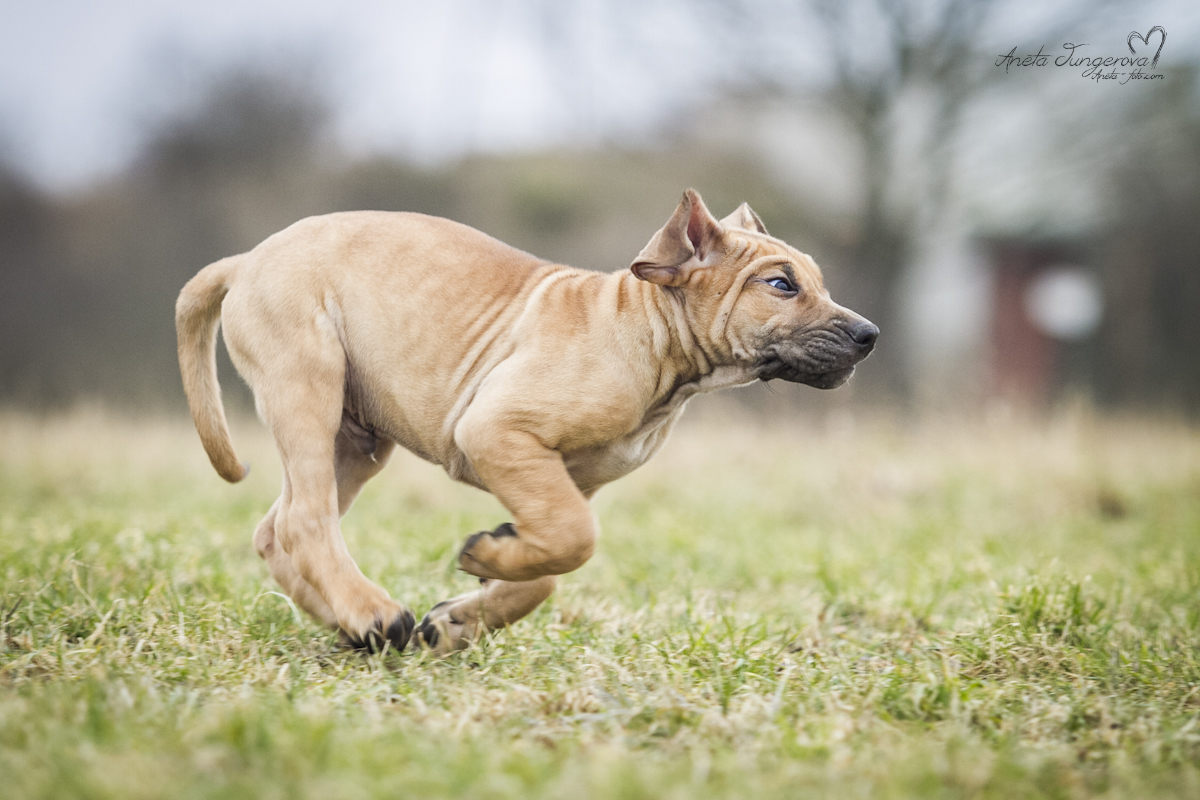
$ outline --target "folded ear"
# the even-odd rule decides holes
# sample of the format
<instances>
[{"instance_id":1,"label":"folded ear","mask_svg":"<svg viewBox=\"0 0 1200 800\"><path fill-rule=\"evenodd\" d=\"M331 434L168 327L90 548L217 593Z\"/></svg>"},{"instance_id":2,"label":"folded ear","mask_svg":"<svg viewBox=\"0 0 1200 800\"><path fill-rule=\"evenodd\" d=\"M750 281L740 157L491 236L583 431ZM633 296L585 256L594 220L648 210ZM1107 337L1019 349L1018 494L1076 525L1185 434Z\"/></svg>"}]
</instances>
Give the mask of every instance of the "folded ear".
<instances>
[{"instance_id":1,"label":"folded ear","mask_svg":"<svg viewBox=\"0 0 1200 800\"><path fill-rule=\"evenodd\" d=\"M765 226L756 213L744 202L732 213L719 222L724 228L739 228L764 234L769 235Z\"/></svg>"},{"instance_id":2,"label":"folded ear","mask_svg":"<svg viewBox=\"0 0 1200 800\"><path fill-rule=\"evenodd\" d=\"M662 285L679 286L686 282L690 262L704 260L721 234L720 224L707 209L698 193L688 188L675 211L664 227L657 232L631 265L631 270L639 279Z\"/></svg>"}]
</instances>

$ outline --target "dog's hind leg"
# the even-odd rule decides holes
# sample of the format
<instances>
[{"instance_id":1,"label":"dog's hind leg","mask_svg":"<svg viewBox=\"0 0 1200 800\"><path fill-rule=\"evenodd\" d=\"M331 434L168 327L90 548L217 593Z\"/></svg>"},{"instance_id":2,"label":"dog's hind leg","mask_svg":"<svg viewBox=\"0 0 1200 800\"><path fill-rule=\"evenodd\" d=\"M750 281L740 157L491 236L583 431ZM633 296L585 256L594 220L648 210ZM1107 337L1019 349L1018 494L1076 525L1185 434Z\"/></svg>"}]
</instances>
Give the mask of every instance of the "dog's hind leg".
<instances>
[{"instance_id":1,"label":"dog's hind leg","mask_svg":"<svg viewBox=\"0 0 1200 800\"><path fill-rule=\"evenodd\" d=\"M301 577L292 564L291 557L277 543L275 533L275 523L277 511L281 503L286 502L287 489L285 485L284 492L256 528L253 540L256 551L267 563L273 577L283 590L297 605L319 621L330 627L337 627L336 615L316 590Z\"/></svg>"},{"instance_id":2,"label":"dog's hind leg","mask_svg":"<svg viewBox=\"0 0 1200 800\"><path fill-rule=\"evenodd\" d=\"M338 628L336 616L324 599L299 573L293 565L291 557L276 543L275 518L279 504L288 502L289 488L285 477L283 493L254 531L254 544L257 552L267 563L274 579L297 605L319 621L330 627ZM367 457L345 431L340 431L335 444L335 469L338 487L339 515L344 515L365 483L382 469L390 458L395 446L390 440L378 440L372 455Z\"/></svg>"},{"instance_id":3,"label":"dog's hind leg","mask_svg":"<svg viewBox=\"0 0 1200 800\"><path fill-rule=\"evenodd\" d=\"M324 600L347 640L355 646L379 650L387 641L398 651L406 646L415 622L412 613L363 575L347 549L339 528L339 518L367 479L381 468L378 452L374 462L360 452L354 455L352 443L342 429L345 367L345 354L335 336L320 328L294 331L290 342L280 344L267 372L257 371L254 383L260 412L274 434L286 477L286 489L275 510L274 542L286 552L297 575Z\"/></svg>"},{"instance_id":4,"label":"dog's hind leg","mask_svg":"<svg viewBox=\"0 0 1200 800\"><path fill-rule=\"evenodd\" d=\"M546 576L535 580L523 582L511 582L485 579L480 589L437 604L425 616L417 628L414 639L441 655L466 647L489 631L508 626L530 613L554 592L557 579L553 576Z\"/></svg>"}]
</instances>

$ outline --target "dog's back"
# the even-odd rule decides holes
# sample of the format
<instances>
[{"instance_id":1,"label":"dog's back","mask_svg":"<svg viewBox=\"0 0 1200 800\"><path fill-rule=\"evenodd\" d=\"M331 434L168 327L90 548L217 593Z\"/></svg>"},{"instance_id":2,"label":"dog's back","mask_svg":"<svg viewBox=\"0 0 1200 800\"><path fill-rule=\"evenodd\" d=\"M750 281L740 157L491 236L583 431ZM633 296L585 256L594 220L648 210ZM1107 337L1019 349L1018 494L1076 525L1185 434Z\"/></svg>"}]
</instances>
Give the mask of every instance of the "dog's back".
<instances>
[{"instance_id":1,"label":"dog's back","mask_svg":"<svg viewBox=\"0 0 1200 800\"><path fill-rule=\"evenodd\" d=\"M360 423L439 464L451 457L454 408L489 367L505 355L505 332L510 330L543 277L569 268L549 263L457 222L416 213L363 211L338 213L304 219L265 240L252 251L208 266L185 287L176 308L184 383L202 441L217 471L229 481L241 480L246 468L236 459L221 408L213 351L218 318L233 362L257 396L272 379L261 367L278 359L280 349L314 351L334 343L346 365L346 397L353 400Z\"/></svg>"}]
</instances>

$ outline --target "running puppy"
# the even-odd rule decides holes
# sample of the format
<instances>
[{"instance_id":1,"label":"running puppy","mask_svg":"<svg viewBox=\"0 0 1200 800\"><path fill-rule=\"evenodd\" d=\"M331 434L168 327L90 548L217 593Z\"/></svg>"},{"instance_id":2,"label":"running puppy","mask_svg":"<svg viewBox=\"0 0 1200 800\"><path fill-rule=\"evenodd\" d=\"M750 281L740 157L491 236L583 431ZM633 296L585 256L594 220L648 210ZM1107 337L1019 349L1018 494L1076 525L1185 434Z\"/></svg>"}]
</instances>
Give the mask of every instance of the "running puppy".
<instances>
[{"instance_id":1,"label":"running puppy","mask_svg":"<svg viewBox=\"0 0 1200 800\"><path fill-rule=\"evenodd\" d=\"M412 213L352 212L304 219L245 253L208 265L183 288L176 306L178 354L192 416L212 464L223 478L235 483L247 473L233 449L216 378L215 343L219 324L234 363L255 394L257 410L276 438L285 473L282 493L255 531L253 542L277 581L296 603L359 647L403 649L413 637L440 653L466 646L482 634L522 619L554 591L557 576L577 569L592 556L599 531L588 501L599 488L641 465L661 447L690 397L700 392L777 378L827 389L843 384L874 347L879 328L831 300L813 259L771 236L747 204L718 222L695 191L688 190L670 218L625 271L604 274L548 263L456 222ZM362 574L341 538L339 522L366 481L382 469L397 444L445 468L450 477L495 494L513 520L467 538L457 558L460 568L481 578L482 588L436 605L415 630L413 613Z\"/></svg>"}]
</instances>

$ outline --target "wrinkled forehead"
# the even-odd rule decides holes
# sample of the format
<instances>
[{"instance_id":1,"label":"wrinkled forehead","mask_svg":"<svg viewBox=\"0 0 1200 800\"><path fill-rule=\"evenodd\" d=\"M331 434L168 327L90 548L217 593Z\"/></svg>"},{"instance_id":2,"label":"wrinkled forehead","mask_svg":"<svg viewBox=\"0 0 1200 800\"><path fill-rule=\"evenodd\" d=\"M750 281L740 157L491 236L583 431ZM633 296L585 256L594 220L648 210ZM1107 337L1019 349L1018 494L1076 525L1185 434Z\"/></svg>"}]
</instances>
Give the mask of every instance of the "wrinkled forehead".
<instances>
[{"instance_id":1,"label":"wrinkled forehead","mask_svg":"<svg viewBox=\"0 0 1200 800\"><path fill-rule=\"evenodd\" d=\"M740 230L727 230L726 234L729 240L737 243L739 252L738 262L748 263L762 259L765 263L790 264L798 280L823 288L823 277L820 269L815 260L781 240L766 234Z\"/></svg>"}]
</instances>

